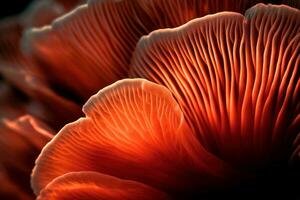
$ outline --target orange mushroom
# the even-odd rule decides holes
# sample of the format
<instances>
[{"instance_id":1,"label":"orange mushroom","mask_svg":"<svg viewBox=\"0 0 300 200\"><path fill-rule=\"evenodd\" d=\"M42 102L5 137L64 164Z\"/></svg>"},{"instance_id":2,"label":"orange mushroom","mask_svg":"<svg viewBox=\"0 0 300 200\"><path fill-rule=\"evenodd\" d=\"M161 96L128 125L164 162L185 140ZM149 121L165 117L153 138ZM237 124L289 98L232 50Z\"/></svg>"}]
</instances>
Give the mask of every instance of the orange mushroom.
<instances>
[{"instance_id":1,"label":"orange mushroom","mask_svg":"<svg viewBox=\"0 0 300 200\"><path fill-rule=\"evenodd\" d=\"M30 172L34 164L34 160L44 146L52 137L53 131L40 121L30 116L26 115L27 116L22 116L14 120L6 119L1 119L0 124L0 164L1 171L0 176L0 197L6 199L31 199L34 198L28 183L30 179Z\"/></svg>"},{"instance_id":2,"label":"orange mushroom","mask_svg":"<svg viewBox=\"0 0 300 200\"><path fill-rule=\"evenodd\" d=\"M27 19L13 18L0 25L0 72L5 80L26 94L32 107L17 101L8 103L6 90L0 91L4 94L5 110L12 108L9 117L13 119L26 112L45 120L56 128L80 115L79 105L100 89L84 106L85 117L65 126L43 150L36 162L32 177L32 186L39 199L177 199L196 192L232 184L239 178L246 178L275 162L284 163L289 160L294 164L299 162L299 130L300 124L299 111L300 17L299 10L286 6L258 5L248 10L245 15L229 11L242 12L257 1L208 1L150 0L146 1L130 0L91 0L67 14L58 18L49 25L27 31L22 41L22 52L19 43L24 29L45 24L63 12L59 8L69 9L81 1L41 0L27 12ZM27 182L16 177L19 172L27 179L33 160L37 154L52 137L45 125L38 125L33 117L22 117L12 121L6 119L0 123L0 183L0 198L14 198L32 199ZM126 79L110 84L129 75L130 79ZM23 156L30 156L28 162L23 160ZM223 10L228 11L210 15ZM44 10L50 14L44 16ZM1 186L8 189L2 191ZM290 1L298 6L297 2Z\"/></svg>"},{"instance_id":3,"label":"orange mushroom","mask_svg":"<svg viewBox=\"0 0 300 200\"><path fill-rule=\"evenodd\" d=\"M144 77L154 82L143 79L125 79L105 88L88 100L83 109L86 117L64 127L44 149L37 160L32 177L32 185L36 194L41 194L40 199L46 196L71 199L71 195L60 194L59 191L74 191L72 198L79 199L83 194L98 195L98 199L110 199L106 196L116 185L106 185L107 178L103 174L119 178L124 181L130 180L144 184L159 190L173 198L175 194L184 194L220 184L230 183L237 174L255 172L273 161L288 161L293 141L299 132L299 48L300 11L286 6L278 6L258 4L247 11L245 17L238 13L224 12L193 20L179 28L157 30L141 39L135 51L131 65L131 77ZM82 184L89 186L95 179L85 173L97 173L96 187L80 190ZM132 195L128 199L144 199ZM112 199L123 199L119 196ZM128 192L125 185L124 192Z\"/></svg>"},{"instance_id":4,"label":"orange mushroom","mask_svg":"<svg viewBox=\"0 0 300 200\"><path fill-rule=\"evenodd\" d=\"M126 78L128 74L130 60L136 45L140 37L147 34L156 29L174 27L181 25L195 18L225 10L231 11L235 11L243 13L246 9L254 5L260 1L229 0L223 1L201 0L203 1L193 0L167 0L163 1L159 0L152 0L148 1L140 0L91 0L69 13L53 21L51 25L32 29L27 32L23 39L23 46L24 53L30 55L38 62L43 64L43 70L47 75L51 77L50 82L63 88L79 101L84 102L92 95L102 88L122 78Z\"/></svg>"}]
</instances>

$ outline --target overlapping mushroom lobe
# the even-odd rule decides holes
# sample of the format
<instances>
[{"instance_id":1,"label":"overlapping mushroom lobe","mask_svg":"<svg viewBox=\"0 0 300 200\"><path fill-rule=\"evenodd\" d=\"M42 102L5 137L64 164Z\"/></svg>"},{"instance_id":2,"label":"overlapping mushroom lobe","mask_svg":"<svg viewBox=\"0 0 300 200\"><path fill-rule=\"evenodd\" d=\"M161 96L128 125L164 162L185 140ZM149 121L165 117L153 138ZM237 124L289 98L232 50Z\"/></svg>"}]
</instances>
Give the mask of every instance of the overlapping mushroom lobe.
<instances>
[{"instance_id":1,"label":"overlapping mushroom lobe","mask_svg":"<svg viewBox=\"0 0 300 200\"><path fill-rule=\"evenodd\" d=\"M113 177L95 172L72 172L57 178L53 181L43 190L37 200L61 200L74 199L79 200L83 199L96 200L141 200L139 199L147 200L151 200L155 199L160 200L166 200L170 199L167 195L162 192L150 187L143 184L132 181L123 180Z\"/></svg>"},{"instance_id":2,"label":"overlapping mushroom lobe","mask_svg":"<svg viewBox=\"0 0 300 200\"><path fill-rule=\"evenodd\" d=\"M229 174L231 169L220 160L205 151L199 144L186 123L182 112L169 91L164 87L142 79L124 79L102 90L88 101L84 107L85 117L64 127L44 149L37 160L32 179L32 187L37 194L54 179L67 173L81 171L92 171L118 177L124 179L136 181L167 191L177 192L178 191L189 190L200 185L207 186L216 180L220 181Z\"/></svg>"},{"instance_id":3,"label":"overlapping mushroom lobe","mask_svg":"<svg viewBox=\"0 0 300 200\"><path fill-rule=\"evenodd\" d=\"M194 18L225 10L243 12L249 7L258 2L257 0L228 0L224 1L198 0L116 0L89 0L86 4L79 7L66 15L55 20L51 25L35 29L28 31L24 38L24 51L35 58L36 60L44 65L43 70L52 78L54 82L74 94L84 102L93 94L98 90L122 78L126 78L128 72L130 60L135 47L140 37L154 30L162 28L175 27L183 24Z\"/></svg>"},{"instance_id":4,"label":"overlapping mushroom lobe","mask_svg":"<svg viewBox=\"0 0 300 200\"><path fill-rule=\"evenodd\" d=\"M44 65L40 65L29 56L23 54L21 50L20 43L23 33L26 29L47 24L56 17L64 13L76 5L79 1L66 2L53 0L38 0L32 2L28 8L20 15L0 20L0 75L8 82L26 94L26 98L28 97L34 99L40 107L43 107L44 115L36 115L36 112L29 111L29 113L44 120L57 128L61 128L64 123L73 120L81 114L80 107L73 102L61 95L56 93L49 80L49 76L43 73Z\"/></svg>"},{"instance_id":5,"label":"overlapping mushroom lobe","mask_svg":"<svg viewBox=\"0 0 300 200\"><path fill-rule=\"evenodd\" d=\"M42 148L52 137L53 132L48 126L31 116L27 115L12 120L3 118L0 122L0 164L1 171L0 176L1 181L0 186L0 197L6 199L33 199L33 194L28 182L30 181L30 173L34 164L35 159L40 152Z\"/></svg>"},{"instance_id":6,"label":"overlapping mushroom lobe","mask_svg":"<svg viewBox=\"0 0 300 200\"><path fill-rule=\"evenodd\" d=\"M299 54L300 46L300 15L299 10L283 5L279 6L258 4L247 11L244 17L238 13L225 12L196 19L176 29L164 29L155 31L141 39L138 44L132 59L130 77L142 77L164 85L171 90L181 108L188 123L196 133L199 140L209 151L233 164L250 169L254 166L263 165L271 160L277 160L284 159L289 152L293 141L299 132L299 111L300 106L299 95L300 91L299 68L300 58Z\"/></svg>"}]
</instances>

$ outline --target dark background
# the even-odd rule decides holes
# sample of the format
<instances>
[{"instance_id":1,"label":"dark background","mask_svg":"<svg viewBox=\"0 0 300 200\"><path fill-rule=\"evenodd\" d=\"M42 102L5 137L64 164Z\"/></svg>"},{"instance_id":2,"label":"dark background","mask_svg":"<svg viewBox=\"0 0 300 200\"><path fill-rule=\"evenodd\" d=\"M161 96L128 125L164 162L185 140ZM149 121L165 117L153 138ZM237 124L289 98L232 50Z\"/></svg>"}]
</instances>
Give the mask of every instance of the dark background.
<instances>
[{"instance_id":1,"label":"dark background","mask_svg":"<svg viewBox=\"0 0 300 200\"><path fill-rule=\"evenodd\" d=\"M0 11L0 18L4 18L4 17L17 14L24 10L26 7L31 1L32 0L5 0L1 2Z\"/></svg>"}]
</instances>

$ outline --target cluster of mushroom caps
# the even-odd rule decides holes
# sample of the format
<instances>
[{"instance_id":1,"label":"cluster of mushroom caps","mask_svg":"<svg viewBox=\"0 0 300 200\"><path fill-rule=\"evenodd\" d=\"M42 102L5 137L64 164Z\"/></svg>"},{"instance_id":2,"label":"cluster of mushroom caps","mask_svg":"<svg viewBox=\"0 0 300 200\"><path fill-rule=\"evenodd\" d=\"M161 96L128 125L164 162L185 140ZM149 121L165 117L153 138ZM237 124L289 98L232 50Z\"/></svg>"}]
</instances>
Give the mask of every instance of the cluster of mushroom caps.
<instances>
[{"instance_id":1,"label":"cluster of mushroom caps","mask_svg":"<svg viewBox=\"0 0 300 200\"><path fill-rule=\"evenodd\" d=\"M281 1L280 5L266 4L273 2L252 0L98 0L35 0L24 12L17 16L4 19L0 23L0 199L7 199L86 199L171 200L192 198L196 194L203 194L208 191L217 191L254 178L260 173L274 165L299 167L300 146L300 1Z\"/></svg>"}]
</instances>

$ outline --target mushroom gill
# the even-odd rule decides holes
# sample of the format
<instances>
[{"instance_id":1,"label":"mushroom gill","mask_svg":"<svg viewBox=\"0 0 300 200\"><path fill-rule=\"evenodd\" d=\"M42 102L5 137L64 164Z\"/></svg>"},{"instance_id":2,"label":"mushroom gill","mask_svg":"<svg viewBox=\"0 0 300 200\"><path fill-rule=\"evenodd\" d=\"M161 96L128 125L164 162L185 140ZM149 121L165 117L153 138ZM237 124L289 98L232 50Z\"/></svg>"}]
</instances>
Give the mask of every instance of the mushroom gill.
<instances>
[{"instance_id":1,"label":"mushroom gill","mask_svg":"<svg viewBox=\"0 0 300 200\"><path fill-rule=\"evenodd\" d=\"M155 31L141 39L138 44L132 59L130 77L141 77L164 85L171 90L178 102L190 126L197 134L198 138L208 151L212 152L217 156L233 164L248 169L255 167L261 167L270 161L286 159L286 155L291 153L291 144L299 132L299 103L300 83L299 79L300 47L300 19L299 10L284 5L280 6L258 4L247 11L244 17L238 13L225 12L196 19L176 29L164 29Z\"/></svg>"}]
</instances>

